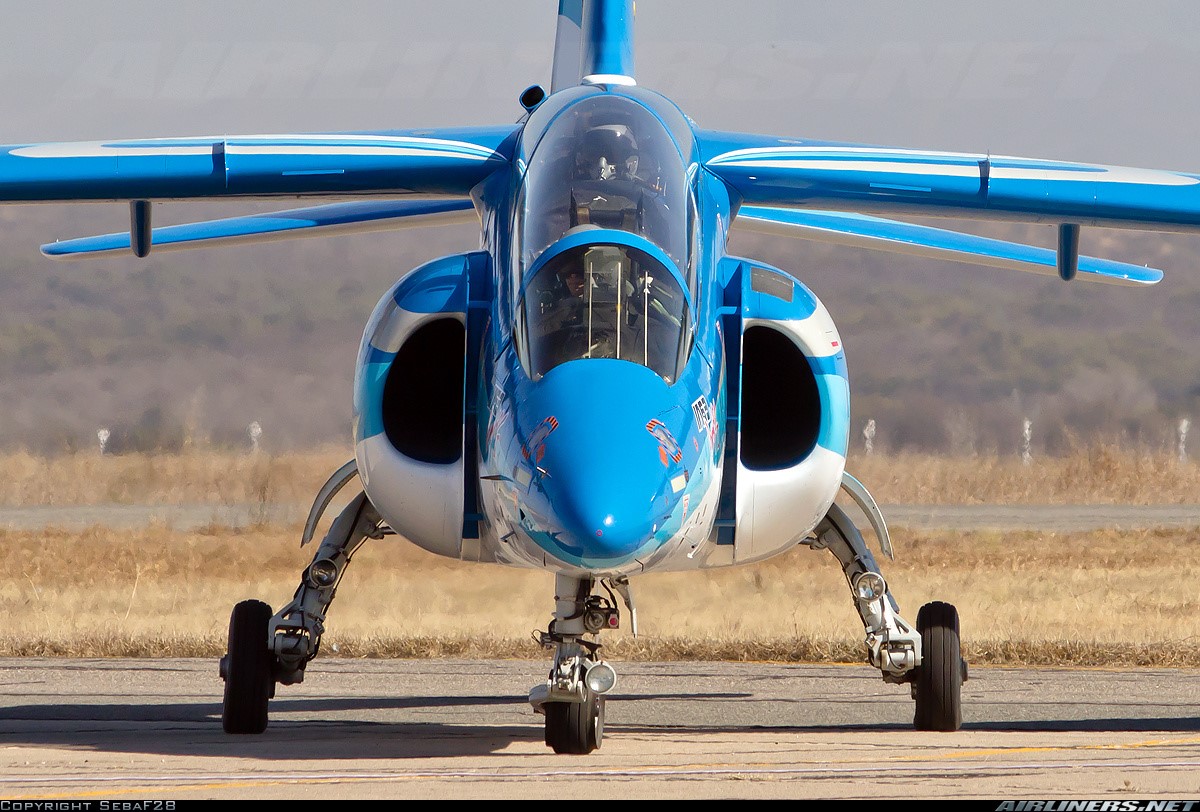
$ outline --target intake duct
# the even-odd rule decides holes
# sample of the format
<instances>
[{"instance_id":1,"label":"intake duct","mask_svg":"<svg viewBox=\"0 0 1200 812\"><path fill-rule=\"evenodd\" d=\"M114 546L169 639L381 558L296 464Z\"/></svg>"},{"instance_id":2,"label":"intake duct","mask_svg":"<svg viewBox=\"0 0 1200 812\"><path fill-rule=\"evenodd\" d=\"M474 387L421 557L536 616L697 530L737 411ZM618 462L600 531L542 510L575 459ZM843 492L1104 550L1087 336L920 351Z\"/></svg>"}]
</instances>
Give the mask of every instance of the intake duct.
<instances>
[{"instance_id":1,"label":"intake duct","mask_svg":"<svg viewBox=\"0 0 1200 812\"><path fill-rule=\"evenodd\" d=\"M816 379L808 360L790 337L768 326L756 325L747 328L743 334L741 382L741 462L747 469L765 471L791 468L809 455L816 446L821 426L821 400Z\"/></svg>"},{"instance_id":2,"label":"intake duct","mask_svg":"<svg viewBox=\"0 0 1200 812\"><path fill-rule=\"evenodd\" d=\"M462 455L465 345L465 326L456 318L441 318L422 325L403 342L387 374L382 397L382 417L385 434L397 451L415 460L428 463L447 464L457 462Z\"/></svg>"},{"instance_id":3,"label":"intake duct","mask_svg":"<svg viewBox=\"0 0 1200 812\"><path fill-rule=\"evenodd\" d=\"M718 544L732 544L734 563L760 560L782 552L805 537L823 519L838 491L844 470L849 421L849 392L844 353L835 324L815 295L795 277L761 262L727 258L721 272L728 281L725 293L728 332L726 336L730 413L736 415L737 448L727 446L723 475Z\"/></svg>"}]
</instances>

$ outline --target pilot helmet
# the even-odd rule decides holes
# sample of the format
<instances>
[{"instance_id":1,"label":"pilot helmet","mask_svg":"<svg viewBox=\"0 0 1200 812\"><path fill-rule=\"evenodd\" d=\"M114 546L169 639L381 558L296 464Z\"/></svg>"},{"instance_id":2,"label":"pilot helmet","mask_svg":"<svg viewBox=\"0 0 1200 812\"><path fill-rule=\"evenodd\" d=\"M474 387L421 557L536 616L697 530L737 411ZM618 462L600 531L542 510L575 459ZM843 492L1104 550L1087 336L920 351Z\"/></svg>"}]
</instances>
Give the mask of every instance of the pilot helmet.
<instances>
[{"instance_id":1,"label":"pilot helmet","mask_svg":"<svg viewBox=\"0 0 1200 812\"><path fill-rule=\"evenodd\" d=\"M620 124L608 124L591 127L583 135L581 147L578 153L578 167L583 175L592 179L606 180L618 175L629 177L637 173L637 142L628 126Z\"/></svg>"}]
</instances>

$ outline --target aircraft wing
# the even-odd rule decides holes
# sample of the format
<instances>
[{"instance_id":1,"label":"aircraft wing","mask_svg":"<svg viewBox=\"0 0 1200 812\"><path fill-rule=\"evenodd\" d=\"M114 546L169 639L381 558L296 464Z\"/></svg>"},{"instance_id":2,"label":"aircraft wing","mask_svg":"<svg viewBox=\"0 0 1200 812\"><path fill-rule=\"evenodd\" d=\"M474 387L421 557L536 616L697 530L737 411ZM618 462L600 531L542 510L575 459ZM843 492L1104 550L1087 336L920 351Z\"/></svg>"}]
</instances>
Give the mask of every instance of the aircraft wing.
<instances>
[{"instance_id":1,"label":"aircraft wing","mask_svg":"<svg viewBox=\"0 0 1200 812\"><path fill-rule=\"evenodd\" d=\"M312 207L157 228L153 229L151 243L155 252L224 245L236 245L278 241L302 237L324 237L423 226L478 222L471 199L446 200L405 200L341 202ZM118 233L53 242L42 246L42 253L50 258L65 259L103 256L131 250L131 232Z\"/></svg>"},{"instance_id":2,"label":"aircraft wing","mask_svg":"<svg viewBox=\"0 0 1200 812\"><path fill-rule=\"evenodd\" d=\"M733 229L801 238L842 245L1019 270L1053 276L1058 276L1058 256L1055 250L852 213L778 208L742 205L733 222ZM1162 271L1146 267L1085 256L1080 256L1077 267L1079 278L1122 285L1148 285L1161 281Z\"/></svg>"},{"instance_id":3,"label":"aircraft wing","mask_svg":"<svg viewBox=\"0 0 1200 812\"><path fill-rule=\"evenodd\" d=\"M517 126L505 126L335 134L209 137L13 145L0 147L0 202L191 199L237 197L301 197L383 195L394 197L406 195L466 197L474 186L508 161Z\"/></svg>"},{"instance_id":4,"label":"aircraft wing","mask_svg":"<svg viewBox=\"0 0 1200 812\"><path fill-rule=\"evenodd\" d=\"M747 205L917 215L934 215L1187 232L1200 230L1200 175L1184 173L977 154L934 152L775 138L736 133L702 131L697 134L704 164Z\"/></svg>"}]
</instances>

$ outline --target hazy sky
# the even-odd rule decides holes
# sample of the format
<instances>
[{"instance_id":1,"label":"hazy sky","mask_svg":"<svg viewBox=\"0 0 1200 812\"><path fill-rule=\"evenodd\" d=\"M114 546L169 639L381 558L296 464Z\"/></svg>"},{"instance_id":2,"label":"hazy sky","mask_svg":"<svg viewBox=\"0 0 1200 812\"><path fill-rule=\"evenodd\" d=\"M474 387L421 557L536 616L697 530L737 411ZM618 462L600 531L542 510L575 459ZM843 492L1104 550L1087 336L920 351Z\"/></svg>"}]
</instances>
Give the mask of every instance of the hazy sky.
<instances>
[{"instance_id":1,"label":"hazy sky","mask_svg":"<svg viewBox=\"0 0 1200 812\"><path fill-rule=\"evenodd\" d=\"M1190 170L1200 170L1200 11L1193 2L1056 1L985 3L878 0L855 2L639 0L636 49L639 83L667 93L703 126L883 144L1038 156ZM212 0L190 4L122 0L93 4L50 0L34 3L0 0L6 47L0 51L0 142L169 135L362 129L512 121L521 113L515 99L526 84L548 81L557 3L553 0L449 0L422 2Z\"/></svg>"}]
</instances>

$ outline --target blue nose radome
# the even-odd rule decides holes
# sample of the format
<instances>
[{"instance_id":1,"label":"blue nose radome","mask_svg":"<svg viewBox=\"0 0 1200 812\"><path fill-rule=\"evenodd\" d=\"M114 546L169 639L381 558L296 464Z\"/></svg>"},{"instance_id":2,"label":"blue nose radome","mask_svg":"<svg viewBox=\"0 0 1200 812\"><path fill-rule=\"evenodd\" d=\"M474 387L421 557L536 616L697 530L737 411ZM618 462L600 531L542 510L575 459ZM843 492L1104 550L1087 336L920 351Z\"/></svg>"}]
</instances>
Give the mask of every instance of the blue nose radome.
<instances>
[{"instance_id":1,"label":"blue nose radome","mask_svg":"<svg viewBox=\"0 0 1200 812\"><path fill-rule=\"evenodd\" d=\"M673 408L670 393L664 381L650 370L628 362L596 359L569 363L552 370L539 384L537 398L539 409L555 416L558 426L545 445L545 452L539 464L544 472L543 487L564 546L578 551L582 559L619 562L649 550L673 504L668 464L648 423Z\"/></svg>"}]
</instances>

